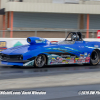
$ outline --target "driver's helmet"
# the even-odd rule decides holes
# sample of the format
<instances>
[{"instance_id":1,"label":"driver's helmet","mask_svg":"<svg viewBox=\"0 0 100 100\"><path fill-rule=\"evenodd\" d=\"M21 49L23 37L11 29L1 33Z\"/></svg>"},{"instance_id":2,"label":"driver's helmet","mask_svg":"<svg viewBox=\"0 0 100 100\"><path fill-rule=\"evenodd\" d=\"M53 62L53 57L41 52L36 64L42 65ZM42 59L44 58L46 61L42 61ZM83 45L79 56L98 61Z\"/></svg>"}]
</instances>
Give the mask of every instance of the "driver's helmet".
<instances>
[{"instance_id":1,"label":"driver's helmet","mask_svg":"<svg viewBox=\"0 0 100 100\"><path fill-rule=\"evenodd\" d=\"M75 34L72 35L72 40L79 40L79 36Z\"/></svg>"}]
</instances>

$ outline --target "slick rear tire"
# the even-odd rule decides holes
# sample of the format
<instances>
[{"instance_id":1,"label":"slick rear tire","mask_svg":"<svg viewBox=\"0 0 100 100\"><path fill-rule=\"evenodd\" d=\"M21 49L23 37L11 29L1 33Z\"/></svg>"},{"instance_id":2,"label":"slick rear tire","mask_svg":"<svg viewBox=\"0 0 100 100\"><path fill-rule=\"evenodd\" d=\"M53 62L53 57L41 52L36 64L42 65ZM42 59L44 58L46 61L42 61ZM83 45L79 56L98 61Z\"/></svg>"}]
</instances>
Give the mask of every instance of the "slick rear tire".
<instances>
[{"instance_id":1,"label":"slick rear tire","mask_svg":"<svg viewBox=\"0 0 100 100\"><path fill-rule=\"evenodd\" d=\"M91 54L90 60L90 64L95 66L96 64L97 66L100 60L99 53L97 50L93 50L93 52Z\"/></svg>"},{"instance_id":2,"label":"slick rear tire","mask_svg":"<svg viewBox=\"0 0 100 100\"><path fill-rule=\"evenodd\" d=\"M38 55L35 59L35 67L39 67L40 68L44 66L45 66L46 62L46 56L41 54L42 55Z\"/></svg>"}]
</instances>

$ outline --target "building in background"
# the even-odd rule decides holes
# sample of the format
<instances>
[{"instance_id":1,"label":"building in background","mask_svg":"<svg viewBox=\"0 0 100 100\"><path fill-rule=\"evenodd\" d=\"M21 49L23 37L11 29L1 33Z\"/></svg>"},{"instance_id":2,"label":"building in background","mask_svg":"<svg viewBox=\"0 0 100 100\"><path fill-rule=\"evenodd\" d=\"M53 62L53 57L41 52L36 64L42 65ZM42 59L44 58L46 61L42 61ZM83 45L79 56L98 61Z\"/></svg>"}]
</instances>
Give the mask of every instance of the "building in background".
<instances>
[{"instance_id":1,"label":"building in background","mask_svg":"<svg viewBox=\"0 0 100 100\"><path fill-rule=\"evenodd\" d=\"M100 0L59 0L1 0L1 6L0 15L2 20L1 21L3 20L1 28L4 30L8 30L10 32L3 32L3 37L21 37L36 36L34 35L46 38L47 37L53 37L57 38L61 37L61 38L65 37L66 33L65 35L66 32L75 30L76 31L80 30L80 29L85 31L83 32L88 39L89 35L89 31L91 33L92 32L96 33L97 30L100 29ZM90 37L92 37L91 34L90 35Z\"/></svg>"}]
</instances>

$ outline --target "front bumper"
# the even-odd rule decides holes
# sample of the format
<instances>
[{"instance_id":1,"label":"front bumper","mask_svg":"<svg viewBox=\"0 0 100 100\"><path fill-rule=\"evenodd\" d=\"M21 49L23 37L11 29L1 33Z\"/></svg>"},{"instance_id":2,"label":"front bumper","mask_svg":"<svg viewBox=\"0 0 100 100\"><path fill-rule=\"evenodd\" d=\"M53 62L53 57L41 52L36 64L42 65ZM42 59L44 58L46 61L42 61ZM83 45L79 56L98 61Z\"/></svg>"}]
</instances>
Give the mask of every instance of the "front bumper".
<instances>
[{"instance_id":1,"label":"front bumper","mask_svg":"<svg viewBox=\"0 0 100 100\"><path fill-rule=\"evenodd\" d=\"M1 59L1 61L6 62L12 62L21 63L25 63L30 61L28 60L21 60L9 59Z\"/></svg>"},{"instance_id":2,"label":"front bumper","mask_svg":"<svg viewBox=\"0 0 100 100\"><path fill-rule=\"evenodd\" d=\"M22 66L26 63L30 61L28 60L17 60L13 59L14 60L10 59L9 59L5 58L7 59L1 59L1 64L10 65L15 65Z\"/></svg>"},{"instance_id":3,"label":"front bumper","mask_svg":"<svg viewBox=\"0 0 100 100\"><path fill-rule=\"evenodd\" d=\"M25 64L21 63L13 62L9 62L1 61L1 64L8 65L12 65L23 66Z\"/></svg>"},{"instance_id":4,"label":"front bumper","mask_svg":"<svg viewBox=\"0 0 100 100\"><path fill-rule=\"evenodd\" d=\"M34 64L34 60L30 61L29 60L17 61L8 61L10 62L2 60L1 63L1 64L10 65L25 66L33 66Z\"/></svg>"},{"instance_id":5,"label":"front bumper","mask_svg":"<svg viewBox=\"0 0 100 100\"><path fill-rule=\"evenodd\" d=\"M1 60L0 58L2 64L8 65L12 65L23 66L33 66L34 64L34 60L33 59L23 60L23 56L21 55L10 55L2 54L0 55L1 57L0 56Z\"/></svg>"}]
</instances>

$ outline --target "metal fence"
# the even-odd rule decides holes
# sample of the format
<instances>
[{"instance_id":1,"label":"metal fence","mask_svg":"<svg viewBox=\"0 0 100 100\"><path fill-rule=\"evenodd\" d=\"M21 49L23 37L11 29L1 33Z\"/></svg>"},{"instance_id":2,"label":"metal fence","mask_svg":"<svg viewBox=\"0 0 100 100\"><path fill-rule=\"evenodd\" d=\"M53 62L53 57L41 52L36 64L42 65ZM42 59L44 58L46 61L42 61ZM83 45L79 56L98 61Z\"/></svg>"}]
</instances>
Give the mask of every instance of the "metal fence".
<instances>
[{"instance_id":1,"label":"metal fence","mask_svg":"<svg viewBox=\"0 0 100 100\"><path fill-rule=\"evenodd\" d=\"M8 30L3 31L5 30L0 30L0 37L3 38L1 37L6 38L10 38L12 34L12 37L15 38L25 38L30 36L34 36L46 38L65 38L69 32L81 32L82 33L84 38L87 38L87 31L89 34L89 38L96 38L97 36L97 30L100 30L100 29L92 29L88 30L84 29L39 29L35 30L13 30L11 34L11 32L12 31Z\"/></svg>"},{"instance_id":2,"label":"metal fence","mask_svg":"<svg viewBox=\"0 0 100 100\"><path fill-rule=\"evenodd\" d=\"M23 2L23 0L6 0L9 2Z\"/></svg>"}]
</instances>

